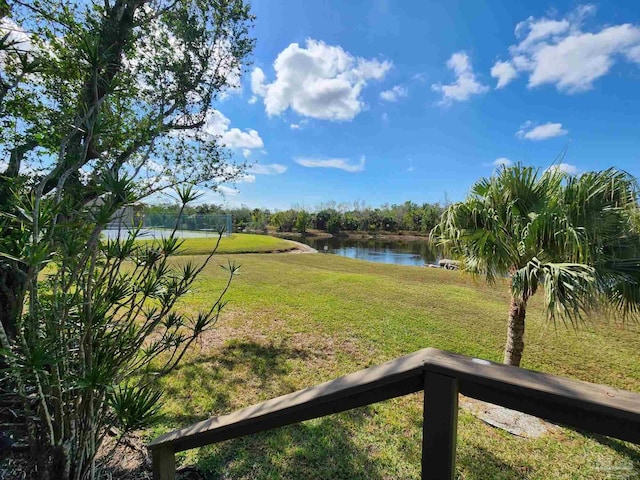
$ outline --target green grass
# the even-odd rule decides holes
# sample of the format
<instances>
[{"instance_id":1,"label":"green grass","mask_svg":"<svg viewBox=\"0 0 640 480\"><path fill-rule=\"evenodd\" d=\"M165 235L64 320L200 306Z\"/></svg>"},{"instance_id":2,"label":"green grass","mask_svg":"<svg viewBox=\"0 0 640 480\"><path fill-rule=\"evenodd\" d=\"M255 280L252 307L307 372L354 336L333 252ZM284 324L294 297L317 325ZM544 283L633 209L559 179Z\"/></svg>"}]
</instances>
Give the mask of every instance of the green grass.
<instances>
[{"instance_id":1,"label":"green grass","mask_svg":"<svg viewBox=\"0 0 640 480\"><path fill-rule=\"evenodd\" d=\"M287 240L265 235L245 234L237 233L221 239L217 254L234 254L255 253L282 252L292 250L297 248L296 244ZM186 255L204 255L209 254L214 247L218 238L216 234L209 237L195 238L186 238L181 248L181 254ZM143 240L146 241L154 241L152 240Z\"/></svg>"},{"instance_id":2,"label":"green grass","mask_svg":"<svg viewBox=\"0 0 640 480\"><path fill-rule=\"evenodd\" d=\"M165 380L165 419L153 434L227 412L318 383L430 346L500 361L505 336L508 295L505 283L489 286L457 272L367 263L326 254L310 255L246 255L233 257L242 267L228 297L230 301L217 327L206 335L181 367ZM240 439L233 440L180 454L182 464L197 464L211 478L248 479L378 479L419 478L422 410L422 396L416 394ZM585 435L565 428L538 439L523 439L490 427L462 410L459 416L457 474L460 479L582 479L637 478L640 473L640 447L599 436ZM534 297L528 313L524 367L640 392L640 337L637 326L620 327L595 319L579 331L549 324L544 318L538 298ZM206 306L225 280L221 269L211 264L183 307L195 311Z\"/></svg>"}]
</instances>

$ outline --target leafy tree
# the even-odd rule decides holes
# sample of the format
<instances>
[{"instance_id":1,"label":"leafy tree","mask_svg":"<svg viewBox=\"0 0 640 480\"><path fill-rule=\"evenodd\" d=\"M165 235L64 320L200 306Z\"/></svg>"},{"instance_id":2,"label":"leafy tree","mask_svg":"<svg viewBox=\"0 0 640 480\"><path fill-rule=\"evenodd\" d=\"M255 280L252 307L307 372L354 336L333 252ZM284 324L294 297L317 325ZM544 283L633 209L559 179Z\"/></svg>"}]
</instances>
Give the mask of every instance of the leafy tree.
<instances>
[{"instance_id":1,"label":"leafy tree","mask_svg":"<svg viewBox=\"0 0 640 480\"><path fill-rule=\"evenodd\" d=\"M317 212L313 217L313 224L315 229L322 230L327 230L327 223L332 216L337 215L337 211L333 209L322 209Z\"/></svg>"},{"instance_id":2,"label":"leafy tree","mask_svg":"<svg viewBox=\"0 0 640 480\"><path fill-rule=\"evenodd\" d=\"M306 233L308 228L311 224L311 215L304 210L300 210L302 211L297 212L295 223L295 227L298 232L302 234Z\"/></svg>"},{"instance_id":3,"label":"leafy tree","mask_svg":"<svg viewBox=\"0 0 640 480\"><path fill-rule=\"evenodd\" d=\"M326 224L326 228L327 232L332 233L338 233L342 228L341 222L340 220L340 216L336 214L337 215L332 215L328 220Z\"/></svg>"},{"instance_id":4,"label":"leafy tree","mask_svg":"<svg viewBox=\"0 0 640 480\"><path fill-rule=\"evenodd\" d=\"M625 173L613 169L570 176L553 167L541 173L538 169L518 165L499 170L496 175L477 181L466 201L450 204L432 235L462 259L465 269L475 274L483 274L490 283L500 277L508 277L511 295L504 363L520 365L524 346L525 319L528 300L542 287L546 312L552 320L559 319L577 325L589 311L599 308L621 315L625 318L636 318L640 310L640 237L635 219L638 213L636 180Z\"/></svg>"},{"instance_id":5,"label":"leafy tree","mask_svg":"<svg viewBox=\"0 0 640 480\"><path fill-rule=\"evenodd\" d=\"M100 192L100 179L108 172L128 175L139 180L136 197L141 198L160 189L186 182L202 182L213 186L242 174L243 165L230 165L227 152L207 127L215 118L214 101L235 87L254 44L248 33L253 19L244 0L88 0L80 3L61 0L16 0L1 10L0 31L0 208L3 213L18 215L12 192L18 189L34 199L48 194L75 201L76 207L94 200ZM24 294L26 273L21 265L5 257L0 264L0 320L9 335L15 334L15 324ZM8 254L18 256L23 247L15 230L7 228L7 222L0 224L0 237Z\"/></svg>"},{"instance_id":6,"label":"leafy tree","mask_svg":"<svg viewBox=\"0 0 640 480\"><path fill-rule=\"evenodd\" d=\"M204 266L190 263L178 266L170 261L180 243L174 236L153 244L136 242L136 234L120 242L101 240L100 231L119 210L161 189L190 182L215 186L242 174L243 166L230 163L227 151L208 127L215 118L214 101L234 89L254 44L248 33L253 19L244 0L90 0L79 2L56 0L14 1L0 4L0 274L0 344L4 361L9 367L0 389L17 393L28 427L34 477L57 479L93 479L100 473L95 454L105 434L116 429L119 437L150 422L158 411L154 381L175 366L199 335L214 324L225 300L213 299L211 308L188 318L174 309ZM193 199L192 190L182 190L181 204Z\"/></svg>"},{"instance_id":7,"label":"leafy tree","mask_svg":"<svg viewBox=\"0 0 640 480\"><path fill-rule=\"evenodd\" d=\"M293 210L288 210L275 213L271 217L271 223L276 227L278 232L292 232L297 220L297 213Z\"/></svg>"}]
</instances>

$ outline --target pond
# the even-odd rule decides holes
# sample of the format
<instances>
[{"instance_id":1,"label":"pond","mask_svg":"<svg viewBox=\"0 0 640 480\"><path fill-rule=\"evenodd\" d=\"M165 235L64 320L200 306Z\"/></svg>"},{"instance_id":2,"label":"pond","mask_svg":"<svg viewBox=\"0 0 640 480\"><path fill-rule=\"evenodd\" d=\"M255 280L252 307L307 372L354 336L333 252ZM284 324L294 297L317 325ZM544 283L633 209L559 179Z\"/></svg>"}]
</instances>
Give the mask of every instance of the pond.
<instances>
[{"instance_id":1,"label":"pond","mask_svg":"<svg viewBox=\"0 0 640 480\"><path fill-rule=\"evenodd\" d=\"M430 246L426 240L392 240L381 238L357 239L340 237L326 238L305 237L295 239L316 249L321 253L329 253L356 259L389 264L420 266L427 264L436 264L441 257L438 251Z\"/></svg>"}]
</instances>

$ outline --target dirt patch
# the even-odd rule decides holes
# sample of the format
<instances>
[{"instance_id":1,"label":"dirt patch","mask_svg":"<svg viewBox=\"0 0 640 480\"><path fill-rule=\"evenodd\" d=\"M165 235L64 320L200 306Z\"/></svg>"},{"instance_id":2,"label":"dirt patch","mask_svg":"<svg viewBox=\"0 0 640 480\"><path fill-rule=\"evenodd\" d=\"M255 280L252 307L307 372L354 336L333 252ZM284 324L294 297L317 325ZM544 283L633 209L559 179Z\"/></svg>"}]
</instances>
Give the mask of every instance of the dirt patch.
<instances>
[{"instance_id":1,"label":"dirt patch","mask_svg":"<svg viewBox=\"0 0 640 480\"><path fill-rule=\"evenodd\" d=\"M292 240L288 240L291 242L295 244L296 244L296 248L291 250L288 250L284 253L295 254L319 253L318 252L318 251L308 245L298 242Z\"/></svg>"}]
</instances>

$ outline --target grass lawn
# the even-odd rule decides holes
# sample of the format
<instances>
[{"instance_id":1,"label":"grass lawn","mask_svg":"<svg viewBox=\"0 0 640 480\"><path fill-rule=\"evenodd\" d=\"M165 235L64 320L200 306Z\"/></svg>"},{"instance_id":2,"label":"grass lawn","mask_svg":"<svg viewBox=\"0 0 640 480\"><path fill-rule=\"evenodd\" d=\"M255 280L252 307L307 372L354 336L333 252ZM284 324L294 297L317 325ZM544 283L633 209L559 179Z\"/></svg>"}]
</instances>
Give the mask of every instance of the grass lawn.
<instances>
[{"instance_id":1,"label":"grass lawn","mask_svg":"<svg viewBox=\"0 0 640 480\"><path fill-rule=\"evenodd\" d=\"M242 266L228 297L230 301L217 327L206 335L177 371L165 380L165 418L150 436L325 381L429 346L500 361L505 337L508 296L505 284L488 286L458 272L368 263L330 255L236 255L232 257ZM420 475L422 395L416 394L292 426L179 454L181 464L197 464L211 478L244 479L417 479ZM491 427L462 410L459 416L457 474L459 479L580 479L637 478L640 474L640 447L606 438L563 429L538 439L522 439ZM640 392L640 327L622 328L595 320L578 331L545 322L538 298L534 297L529 309L523 367L632 390ZM224 271L211 263L182 308L196 310L205 307L224 281Z\"/></svg>"},{"instance_id":2,"label":"grass lawn","mask_svg":"<svg viewBox=\"0 0 640 480\"><path fill-rule=\"evenodd\" d=\"M217 254L233 254L279 252L289 251L297 248L296 244L290 241L265 235L235 233L221 239ZM209 237L195 238L185 238L181 249L181 253L187 255L207 255L214 248L218 238L216 234ZM147 242L151 242L154 240L143 240Z\"/></svg>"}]
</instances>

